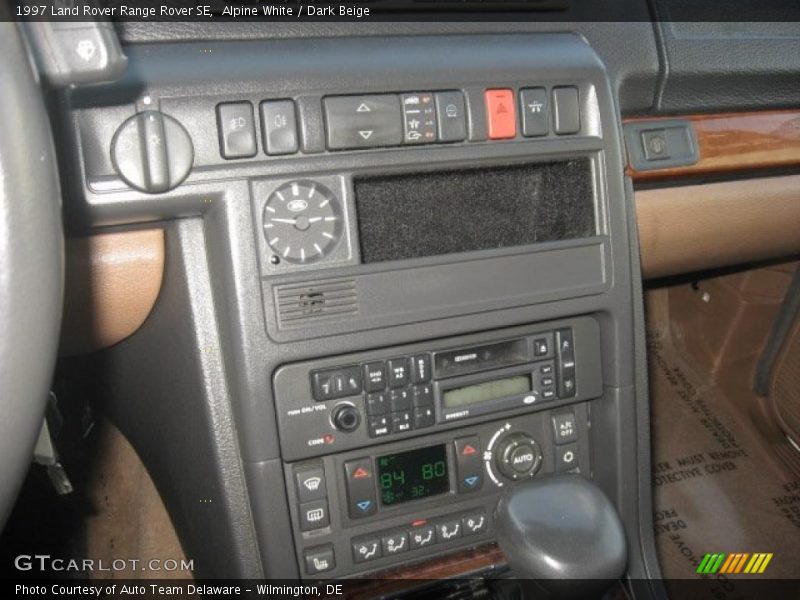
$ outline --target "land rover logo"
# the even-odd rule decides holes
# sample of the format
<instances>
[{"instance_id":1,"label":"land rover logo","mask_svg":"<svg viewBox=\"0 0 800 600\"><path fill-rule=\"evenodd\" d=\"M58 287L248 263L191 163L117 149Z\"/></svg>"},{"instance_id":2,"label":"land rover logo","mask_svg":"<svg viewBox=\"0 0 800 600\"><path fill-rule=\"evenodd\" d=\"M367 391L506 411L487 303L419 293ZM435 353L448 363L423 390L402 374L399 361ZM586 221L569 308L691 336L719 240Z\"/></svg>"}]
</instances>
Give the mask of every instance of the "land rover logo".
<instances>
[{"instance_id":1,"label":"land rover logo","mask_svg":"<svg viewBox=\"0 0 800 600\"><path fill-rule=\"evenodd\" d=\"M307 201L302 199L292 199L287 205L288 209L293 212L299 212L305 210L308 206Z\"/></svg>"}]
</instances>

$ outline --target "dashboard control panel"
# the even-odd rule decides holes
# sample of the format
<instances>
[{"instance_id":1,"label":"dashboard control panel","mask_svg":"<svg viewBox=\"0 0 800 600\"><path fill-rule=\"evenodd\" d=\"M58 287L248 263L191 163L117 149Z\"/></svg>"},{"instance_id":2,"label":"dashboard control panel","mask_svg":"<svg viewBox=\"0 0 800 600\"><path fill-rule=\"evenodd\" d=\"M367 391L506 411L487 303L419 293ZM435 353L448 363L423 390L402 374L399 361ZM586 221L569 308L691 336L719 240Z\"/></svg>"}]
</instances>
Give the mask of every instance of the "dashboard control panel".
<instances>
[{"instance_id":1,"label":"dashboard control panel","mask_svg":"<svg viewBox=\"0 0 800 600\"><path fill-rule=\"evenodd\" d=\"M273 376L286 481L289 491L298 561L306 578L338 577L373 571L402 560L414 560L493 539L493 509L504 487L542 474L573 471L591 476L588 432L591 400L602 395L599 324L588 316L542 324L283 366Z\"/></svg>"},{"instance_id":2,"label":"dashboard control panel","mask_svg":"<svg viewBox=\"0 0 800 600\"><path fill-rule=\"evenodd\" d=\"M322 115L325 133L325 146L329 151L354 150L409 145L463 142L469 138L470 118L464 91L463 90L419 91L382 94L338 95L322 97ZM485 88L482 110L485 114L486 130L482 135L491 140L506 140L518 137L541 137L549 134L564 135L579 134L581 127L579 90L577 86L555 86L549 88L543 87ZM304 125L294 99L278 99L258 102L258 116L264 155L273 156L293 155L301 151L300 133ZM258 154L258 125L252 101L222 102L216 106L220 156L225 160L252 158Z\"/></svg>"},{"instance_id":3,"label":"dashboard control panel","mask_svg":"<svg viewBox=\"0 0 800 600\"><path fill-rule=\"evenodd\" d=\"M594 318L582 317L551 327L510 330L508 335L471 344L448 345L448 341L417 345L406 351L389 349L347 357L283 366L275 373L274 381L283 456L287 460L298 460L420 434L428 431L453 428L462 422L491 419L498 415L556 407L574 401L598 397L602 391L599 369L599 328Z\"/></svg>"},{"instance_id":4,"label":"dashboard control panel","mask_svg":"<svg viewBox=\"0 0 800 600\"><path fill-rule=\"evenodd\" d=\"M491 540L494 532L493 510L504 488L533 477L562 472L575 472L591 477L588 430L589 418L588 403L580 403L564 408L523 415L414 439L285 465L299 565L305 577L340 577L397 566L399 561L412 561Z\"/></svg>"}]
</instances>

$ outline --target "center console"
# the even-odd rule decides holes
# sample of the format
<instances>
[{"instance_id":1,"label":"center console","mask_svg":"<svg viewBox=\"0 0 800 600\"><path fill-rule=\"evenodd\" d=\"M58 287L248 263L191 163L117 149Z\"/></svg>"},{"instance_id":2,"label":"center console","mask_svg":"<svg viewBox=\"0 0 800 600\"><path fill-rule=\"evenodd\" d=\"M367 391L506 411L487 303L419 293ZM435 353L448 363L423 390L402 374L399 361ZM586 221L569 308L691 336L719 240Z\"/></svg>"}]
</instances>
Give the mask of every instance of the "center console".
<instances>
[{"instance_id":1,"label":"center console","mask_svg":"<svg viewBox=\"0 0 800 600\"><path fill-rule=\"evenodd\" d=\"M113 87L74 94L71 128L80 151L78 188L84 214L96 225L181 216L168 230L168 281L188 283L162 292L161 307L186 296L216 324L196 340L209 391L206 415L213 422L229 404L234 424L214 426L212 440L228 430L235 440L207 449L212 457L233 446L235 458L219 477L244 473L217 488L227 502L196 506L196 498L185 498L180 510L192 556L219 561L193 533L196 518L230 542L232 556L270 577L320 579L376 575L388 568L415 568L464 549L481 549L496 540L494 509L505 490L556 473L576 472L600 487L622 517L628 540L628 574L636 580L657 572L649 531L649 444L639 277L629 189L624 182L619 116L611 83L599 58L582 38L568 34L313 39L166 45L131 51L129 77ZM209 482L190 445L178 444L165 460L188 469L187 480ZM172 410L153 402L154 415ZM217 371L206 366L219 353Z\"/></svg>"},{"instance_id":2,"label":"center console","mask_svg":"<svg viewBox=\"0 0 800 600\"><path fill-rule=\"evenodd\" d=\"M343 576L431 556L493 539L493 510L504 487L548 473L575 472L591 477L589 427L591 400L602 396L599 325L591 316L573 319L307 362L282 366L274 376L281 443L298 557L308 576Z\"/></svg>"}]
</instances>

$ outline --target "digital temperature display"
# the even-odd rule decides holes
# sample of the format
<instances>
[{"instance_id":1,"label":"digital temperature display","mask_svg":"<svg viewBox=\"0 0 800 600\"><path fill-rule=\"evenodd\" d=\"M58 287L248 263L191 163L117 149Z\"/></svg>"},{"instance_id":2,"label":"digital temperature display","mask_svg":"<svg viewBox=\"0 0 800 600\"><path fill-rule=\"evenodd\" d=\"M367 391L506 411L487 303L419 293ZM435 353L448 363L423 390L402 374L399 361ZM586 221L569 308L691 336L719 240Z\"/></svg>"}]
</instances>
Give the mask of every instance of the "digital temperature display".
<instances>
[{"instance_id":1,"label":"digital temperature display","mask_svg":"<svg viewBox=\"0 0 800 600\"><path fill-rule=\"evenodd\" d=\"M387 506L421 499L449 492L450 488L446 444L432 446L378 457L378 479L382 503Z\"/></svg>"}]
</instances>

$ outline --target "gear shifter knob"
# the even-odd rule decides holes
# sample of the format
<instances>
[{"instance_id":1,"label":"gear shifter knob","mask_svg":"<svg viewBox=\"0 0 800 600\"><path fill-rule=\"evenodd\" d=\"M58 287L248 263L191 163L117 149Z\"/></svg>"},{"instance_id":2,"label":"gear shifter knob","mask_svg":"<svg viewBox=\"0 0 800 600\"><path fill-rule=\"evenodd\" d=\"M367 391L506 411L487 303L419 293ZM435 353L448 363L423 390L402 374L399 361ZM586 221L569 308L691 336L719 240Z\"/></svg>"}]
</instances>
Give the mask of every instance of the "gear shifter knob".
<instances>
[{"instance_id":1,"label":"gear shifter knob","mask_svg":"<svg viewBox=\"0 0 800 600\"><path fill-rule=\"evenodd\" d=\"M560 598L582 598L601 593L624 573L627 557L626 539L621 521L611 502L597 486L579 475L560 475L531 480L511 488L501 499L496 510L496 522L498 542L512 570L518 577L533 580L550 595Z\"/></svg>"}]
</instances>

